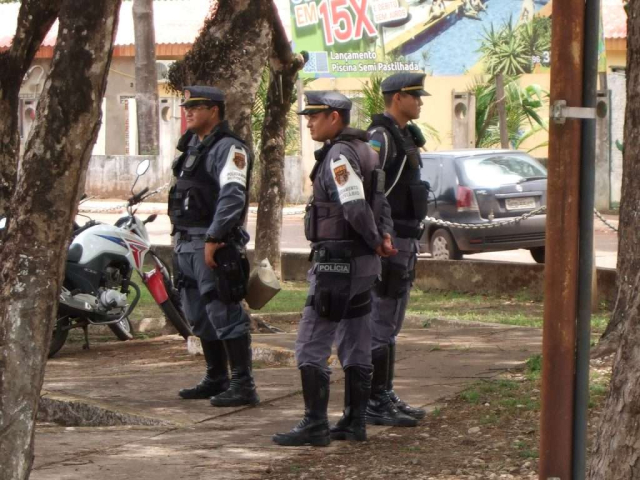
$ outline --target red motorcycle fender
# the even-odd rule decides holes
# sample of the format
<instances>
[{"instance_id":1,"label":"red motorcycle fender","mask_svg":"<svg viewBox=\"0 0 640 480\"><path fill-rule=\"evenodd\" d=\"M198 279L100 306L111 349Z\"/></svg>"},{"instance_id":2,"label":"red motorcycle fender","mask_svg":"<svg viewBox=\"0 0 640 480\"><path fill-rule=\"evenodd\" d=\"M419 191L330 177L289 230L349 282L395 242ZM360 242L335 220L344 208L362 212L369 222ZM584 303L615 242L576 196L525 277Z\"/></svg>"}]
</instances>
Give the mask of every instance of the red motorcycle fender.
<instances>
[{"instance_id":1,"label":"red motorcycle fender","mask_svg":"<svg viewBox=\"0 0 640 480\"><path fill-rule=\"evenodd\" d=\"M155 300L157 304L161 304L168 300L168 294L165 287L163 280L163 275L160 269L156 268L154 271L145 275L145 283L148 289Z\"/></svg>"}]
</instances>

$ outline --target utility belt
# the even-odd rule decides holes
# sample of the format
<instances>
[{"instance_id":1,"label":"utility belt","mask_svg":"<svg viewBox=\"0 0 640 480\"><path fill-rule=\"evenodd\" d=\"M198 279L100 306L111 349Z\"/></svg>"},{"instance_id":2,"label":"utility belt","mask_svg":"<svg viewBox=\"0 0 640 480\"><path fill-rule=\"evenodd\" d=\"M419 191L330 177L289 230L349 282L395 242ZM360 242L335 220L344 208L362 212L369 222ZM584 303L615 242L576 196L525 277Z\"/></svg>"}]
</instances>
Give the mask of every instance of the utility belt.
<instances>
[{"instance_id":1,"label":"utility belt","mask_svg":"<svg viewBox=\"0 0 640 480\"><path fill-rule=\"evenodd\" d=\"M403 297L409 290L415 278L415 264L413 269L409 270L406 264L393 263L388 259L382 259L381 264L382 266L381 279L376 286L377 294L381 297L386 297L396 299Z\"/></svg>"},{"instance_id":2,"label":"utility belt","mask_svg":"<svg viewBox=\"0 0 640 480\"><path fill-rule=\"evenodd\" d=\"M331 322L339 322L343 319L349 319L361 317L371 312L371 301L370 290L350 297L352 278L352 270L351 259L359 256L372 255L371 249L355 242L349 242L345 245L328 243L316 247L312 252L315 263L315 272L316 282L314 295L308 296L305 306L312 306L320 317L328 318Z\"/></svg>"},{"instance_id":3,"label":"utility belt","mask_svg":"<svg viewBox=\"0 0 640 480\"><path fill-rule=\"evenodd\" d=\"M420 224L414 227L405 225L397 224L394 223L394 229L396 233L397 237L403 238L416 239L420 239L424 231L424 225Z\"/></svg>"}]
</instances>

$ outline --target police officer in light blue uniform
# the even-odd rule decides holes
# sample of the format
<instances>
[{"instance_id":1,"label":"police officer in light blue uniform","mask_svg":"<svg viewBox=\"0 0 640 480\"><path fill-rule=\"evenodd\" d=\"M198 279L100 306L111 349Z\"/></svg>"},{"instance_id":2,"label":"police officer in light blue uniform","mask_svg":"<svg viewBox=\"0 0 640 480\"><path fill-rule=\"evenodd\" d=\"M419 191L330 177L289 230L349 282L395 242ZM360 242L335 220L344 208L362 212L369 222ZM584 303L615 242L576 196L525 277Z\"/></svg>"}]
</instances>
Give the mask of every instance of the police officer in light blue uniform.
<instances>
[{"instance_id":1,"label":"police officer in light blue uniform","mask_svg":"<svg viewBox=\"0 0 640 480\"><path fill-rule=\"evenodd\" d=\"M337 92L306 92L306 108L297 113L308 117L308 126L313 139L325 143L324 147L316 152L316 164L312 172L313 192L305 217L306 238L311 241L314 264L309 272L309 293L299 326L295 349L297 363L301 373L305 411L303 420L289 432L274 435L273 442L283 446L328 445L331 440L366 440L365 412L370 390L371 370L371 335L369 321L371 306L371 290L380 273L380 256L386 257L397 253L390 240L391 222L389 208L383 193L383 172L376 170L379 158L368 145L366 132L348 127L351 101ZM337 345L338 356L345 372L345 409L342 417L335 427L329 429L327 414L330 370L327 365L334 340Z\"/></svg>"},{"instance_id":2,"label":"police officer in light blue uniform","mask_svg":"<svg viewBox=\"0 0 640 480\"><path fill-rule=\"evenodd\" d=\"M393 390L394 370L396 354L396 338L402 326L414 276L418 250L418 240L422 234L421 221L426 217L429 186L421 180L420 171L421 163L419 148L425 144L425 140L417 126L408 122L419 118L423 96L429 95L424 89L424 74L414 73L398 73L388 77L380 84L385 100L385 113L373 116L368 132L372 148L379 153L380 166L386 173L385 193L391 209L394 225L393 242L399 251L398 255L388 259L383 259L382 280L373 293L372 327L372 360L374 368L371 399L367 411L367 422L374 424L401 426L416 426L417 420L426 416L423 409L411 407L400 399Z\"/></svg>"},{"instance_id":3,"label":"police officer in light blue uniform","mask_svg":"<svg viewBox=\"0 0 640 480\"><path fill-rule=\"evenodd\" d=\"M196 387L180 390L179 395L185 399L209 399L214 406L256 405L259 401L251 371L251 357L250 318L239 303L248 267L244 248L250 237L242 226L247 211L249 179L252 159L245 142L231 131L225 119L225 99L222 91L214 87L192 86L184 89L185 102L181 105L185 111L188 130L177 145L183 153L174 161L173 170L176 182L169 195L169 214L177 240L175 254L180 277L182 306L195 334L201 341L206 363L206 375ZM234 264L243 266L240 270L227 267ZM231 368L231 380L228 373L228 363Z\"/></svg>"}]
</instances>

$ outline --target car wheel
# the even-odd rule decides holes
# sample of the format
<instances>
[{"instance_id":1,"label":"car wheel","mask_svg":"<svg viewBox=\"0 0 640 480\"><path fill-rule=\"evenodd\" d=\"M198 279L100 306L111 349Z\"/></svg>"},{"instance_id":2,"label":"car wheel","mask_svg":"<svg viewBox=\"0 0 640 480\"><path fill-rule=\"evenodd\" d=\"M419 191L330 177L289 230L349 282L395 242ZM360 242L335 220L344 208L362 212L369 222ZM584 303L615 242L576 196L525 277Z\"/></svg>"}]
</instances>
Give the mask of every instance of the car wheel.
<instances>
[{"instance_id":1,"label":"car wheel","mask_svg":"<svg viewBox=\"0 0 640 480\"><path fill-rule=\"evenodd\" d=\"M449 231L442 229L438 229L433 234L430 241L430 250L433 258L439 260L459 260L462 258L462 254Z\"/></svg>"},{"instance_id":2,"label":"car wheel","mask_svg":"<svg viewBox=\"0 0 640 480\"><path fill-rule=\"evenodd\" d=\"M531 248L529 249L532 256L536 263L543 264L545 263L545 248L544 246L542 247L537 247Z\"/></svg>"}]
</instances>

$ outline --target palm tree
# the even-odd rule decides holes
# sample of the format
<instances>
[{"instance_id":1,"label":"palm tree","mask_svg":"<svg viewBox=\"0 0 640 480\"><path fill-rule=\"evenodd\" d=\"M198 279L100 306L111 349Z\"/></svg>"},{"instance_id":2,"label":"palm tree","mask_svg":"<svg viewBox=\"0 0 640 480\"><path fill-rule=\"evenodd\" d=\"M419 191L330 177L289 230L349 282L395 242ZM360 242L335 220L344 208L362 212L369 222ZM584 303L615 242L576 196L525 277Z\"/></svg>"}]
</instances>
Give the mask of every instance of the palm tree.
<instances>
[{"instance_id":1,"label":"palm tree","mask_svg":"<svg viewBox=\"0 0 640 480\"><path fill-rule=\"evenodd\" d=\"M505 77L505 107L507 119L507 129L509 141L514 148L519 148L523 142L542 130L547 130L547 122L540 116L539 111L547 100L549 94L537 85L531 85L524 88L520 87L518 83L519 77ZM476 147L480 148L500 145L500 137L495 83L493 78L486 80L480 78L475 81L468 90L476 96ZM531 150L543 146L544 143L535 147Z\"/></svg>"},{"instance_id":2,"label":"palm tree","mask_svg":"<svg viewBox=\"0 0 640 480\"><path fill-rule=\"evenodd\" d=\"M519 33L519 28L514 27L510 17L499 30L495 30L493 23L488 30L485 27L481 45L478 51L481 52L488 73L494 76L500 73L509 76L513 76L525 73L530 73L531 69L531 57L528 53L528 49L523 37Z\"/></svg>"}]
</instances>

